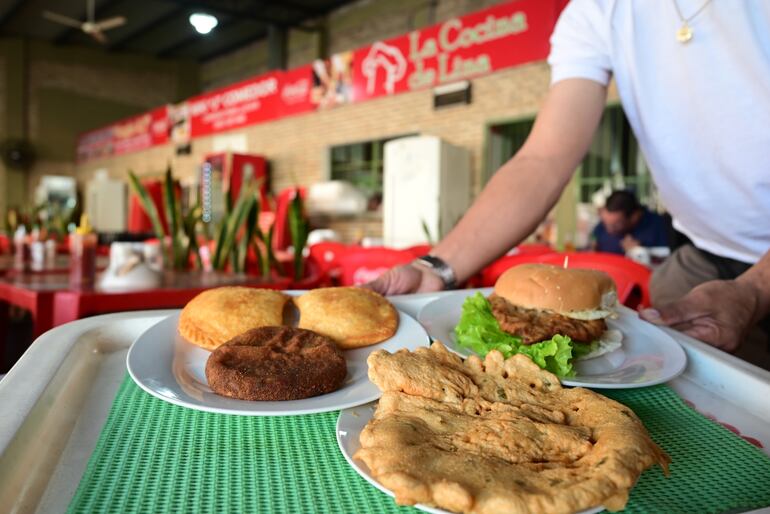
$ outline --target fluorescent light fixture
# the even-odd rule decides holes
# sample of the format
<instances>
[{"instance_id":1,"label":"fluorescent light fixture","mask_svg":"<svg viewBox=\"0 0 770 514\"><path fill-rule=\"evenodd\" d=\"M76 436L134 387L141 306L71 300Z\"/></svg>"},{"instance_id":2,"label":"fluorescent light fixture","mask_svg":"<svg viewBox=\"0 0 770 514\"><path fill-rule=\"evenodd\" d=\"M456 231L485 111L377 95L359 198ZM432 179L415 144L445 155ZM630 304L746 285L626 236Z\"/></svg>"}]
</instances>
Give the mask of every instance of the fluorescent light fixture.
<instances>
[{"instance_id":1,"label":"fluorescent light fixture","mask_svg":"<svg viewBox=\"0 0 770 514\"><path fill-rule=\"evenodd\" d=\"M197 32L201 34L208 34L217 26L218 22L217 17L203 13L195 13L189 16L189 23L194 27Z\"/></svg>"}]
</instances>

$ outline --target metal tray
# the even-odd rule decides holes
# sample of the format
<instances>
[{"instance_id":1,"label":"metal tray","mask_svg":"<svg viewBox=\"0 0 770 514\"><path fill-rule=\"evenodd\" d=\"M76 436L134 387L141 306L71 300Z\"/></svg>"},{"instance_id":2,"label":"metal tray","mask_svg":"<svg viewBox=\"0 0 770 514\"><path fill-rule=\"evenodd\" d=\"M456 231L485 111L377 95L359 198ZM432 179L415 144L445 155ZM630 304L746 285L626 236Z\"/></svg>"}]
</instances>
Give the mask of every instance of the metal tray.
<instances>
[{"instance_id":1,"label":"metal tray","mask_svg":"<svg viewBox=\"0 0 770 514\"><path fill-rule=\"evenodd\" d=\"M56 328L39 337L0 383L0 510L10 512L60 512L66 509L76 489L101 430L119 385L125 376L125 358L131 343L146 329L175 311L166 310L113 314L84 319ZM770 373L674 331L668 331L685 349L689 360L688 367L683 375L668 384L701 412L760 442L765 452L770 454ZM416 317L420 308L443 293L392 297L393 303L400 309ZM769 508L755 512L770 512Z\"/></svg>"}]
</instances>

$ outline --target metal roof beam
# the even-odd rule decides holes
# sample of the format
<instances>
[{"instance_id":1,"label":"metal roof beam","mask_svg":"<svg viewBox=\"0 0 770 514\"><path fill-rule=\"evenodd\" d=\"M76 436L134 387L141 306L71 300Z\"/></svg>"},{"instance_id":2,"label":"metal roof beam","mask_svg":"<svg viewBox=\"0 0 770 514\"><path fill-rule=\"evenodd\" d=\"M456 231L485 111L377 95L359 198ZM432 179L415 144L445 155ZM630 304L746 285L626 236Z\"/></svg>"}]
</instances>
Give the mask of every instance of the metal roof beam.
<instances>
[{"instance_id":1,"label":"metal roof beam","mask_svg":"<svg viewBox=\"0 0 770 514\"><path fill-rule=\"evenodd\" d=\"M185 12L185 8L181 7L176 7L167 13L153 19L120 38L107 45L107 51L116 51L124 48L133 40L140 37L145 33L149 32L156 28L165 24Z\"/></svg>"},{"instance_id":2,"label":"metal roof beam","mask_svg":"<svg viewBox=\"0 0 770 514\"><path fill-rule=\"evenodd\" d=\"M3 28L6 24L12 20L12 19L19 11L25 4L25 0L16 0L0 19L0 28Z\"/></svg>"},{"instance_id":3,"label":"metal roof beam","mask_svg":"<svg viewBox=\"0 0 770 514\"><path fill-rule=\"evenodd\" d=\"M201 39L203 37L211 37L209 36L205 36L196 32L191 35L182 39L155 52L156 56L161 58L169 56L178 50ZM215 30L225 29L229 26L240 20L236 18L230 18L219 24Z\"/></svg>"},{"instance_id":4,"label":"metal roof beam","mask_svg":"<svg viewBox=\"0 0 770 514\"><path fill-rule=\"evenodd\" d=\"M263 23L282 26L287 26L286 20L280 20L276 18L250 12L209 4L208 2L200 1L176 0L165 0L190 9L199 9L214 14L220 14L225 16L243 19L247 19L258 22Z\"/></svg>"}]
</instances>

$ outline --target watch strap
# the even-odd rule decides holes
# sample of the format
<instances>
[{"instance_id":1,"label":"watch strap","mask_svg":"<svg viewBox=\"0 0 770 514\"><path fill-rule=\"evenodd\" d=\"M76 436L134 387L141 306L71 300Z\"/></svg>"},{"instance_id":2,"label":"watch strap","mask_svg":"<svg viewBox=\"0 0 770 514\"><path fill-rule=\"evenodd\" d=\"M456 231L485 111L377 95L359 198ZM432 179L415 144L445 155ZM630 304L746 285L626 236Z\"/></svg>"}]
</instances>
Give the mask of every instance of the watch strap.
<instances>
[{"instance_id":1,"label":"watch strap","mask_svg":"<svg viewBox=\"0 0 770 514\"><path fill-rule=\"evenodd\" d=\"M417 264L428 268L441 279L445 289L454 289L457 285L456 276L454 270L442 259L433 255L425 255L417 258L415 261Z\"/></svg>"}]
</instances>

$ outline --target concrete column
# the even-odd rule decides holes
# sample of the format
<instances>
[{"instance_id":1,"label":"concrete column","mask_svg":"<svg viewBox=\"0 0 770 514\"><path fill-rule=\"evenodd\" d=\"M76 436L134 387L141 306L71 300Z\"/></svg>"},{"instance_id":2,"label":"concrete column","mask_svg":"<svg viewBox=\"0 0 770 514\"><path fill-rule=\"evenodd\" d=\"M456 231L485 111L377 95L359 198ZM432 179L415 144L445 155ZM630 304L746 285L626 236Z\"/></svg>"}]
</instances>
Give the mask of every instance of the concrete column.
<instances>
[{"instance_id":1,"label":"concrete column","mask_svg":"<svg viewBox=\"0 0 770 514\"><path fill-rule=\"evenodd\" d=\"M287 31L284 27L280 27L275 25L270 25L268 28L268 68L271 70L285 70L287 66L288 50L288 42Z\"/></svg>"},{"instance_id":2,"label":"concrete column","mask_svg":"<svg viewBox=\"0 0 770 514\"><path fill-rule=\"evenodd\" d=\"M27 137L28 86L27 82L28 50L26 40L15 38L10 38L3 41L0 47L3 57L5 69L5 96L2 100L4 103L5 123L0 129L2 133L2 140L9 138L23 138ZM8 169L0 163L0 218L0 222L4 227L6 209L10 206L21 206L27 197L26 181L24 172Z\"/></svg>"}]
</instances>

